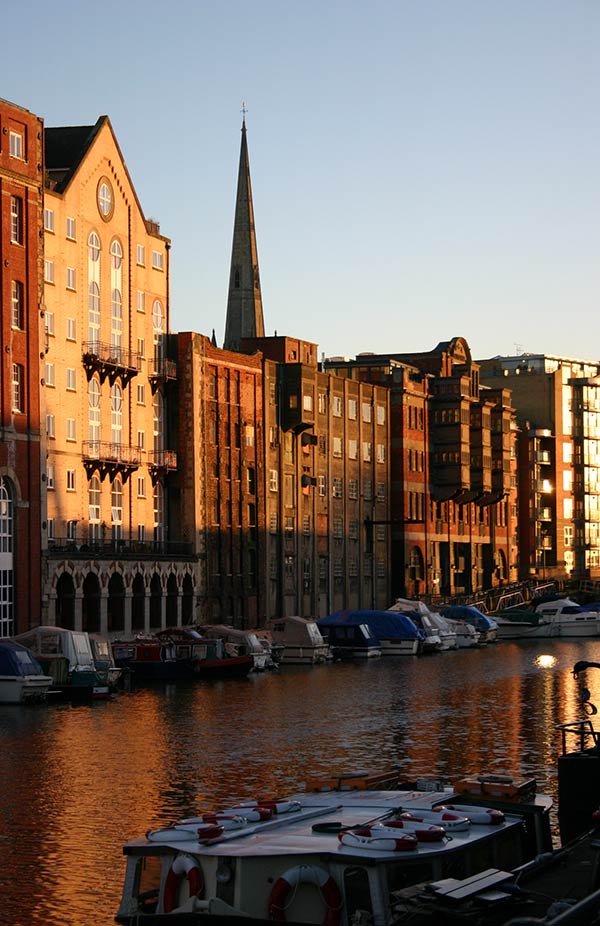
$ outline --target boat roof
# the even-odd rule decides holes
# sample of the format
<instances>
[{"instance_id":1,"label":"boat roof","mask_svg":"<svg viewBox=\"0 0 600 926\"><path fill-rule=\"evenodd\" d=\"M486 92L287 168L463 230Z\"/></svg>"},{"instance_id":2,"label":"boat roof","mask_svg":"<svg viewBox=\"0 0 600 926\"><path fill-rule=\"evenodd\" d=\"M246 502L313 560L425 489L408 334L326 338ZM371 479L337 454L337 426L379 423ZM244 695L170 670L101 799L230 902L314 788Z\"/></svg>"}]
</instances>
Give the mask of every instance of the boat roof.
<instances>
[{"instance_id":1,"label":"boat roof","mask_svg":"<svg viewBox=\"0 0 600 926\"><path fill-rule=\"evenodd\" d=\"M335 612L319 620L318 624L319 628L336 626L341 625L354 626L363 624L367 626L378 639L385 639L389 637L414 639L423 637L423 632L415 623L411 616L393 611L367 610L350 610L346 609Z\"/></svg>"},{"instance_id":2,"label":"boat roof","mask_svg":"<svg viewBox=\"0 0 600 926\"><path fill-rule=\"evenodd\" d=\"M464 830L452 830L451 838L436 842L419 842L418 849L399 852L351 847L340 843L338 835L342 829L360 827L399 810L431 809L434 804L446 801L451 804L453 796L447 792L381 791L356 790L346 792L302 793L287 800L300 800L301 809L290 813L279 814L267 821L250 824L243 829L226 831L208 844L193 837L194 829L182 832L182 839L174 838L174 826L165 829L165 839L160 838L160 830L152 831L152 839L144 838L129 841L124 848L125 854L161 854L165 848L194 855L239 857L319 854L351 859L359 857L363 862L382 860L412 859L452 852L493 836L501 827L505 829L522 825L522 816L507 814L503 824L473 825ZM243 809L228 808L229 812L243 815Z\"/></svg>"}]
</instances>

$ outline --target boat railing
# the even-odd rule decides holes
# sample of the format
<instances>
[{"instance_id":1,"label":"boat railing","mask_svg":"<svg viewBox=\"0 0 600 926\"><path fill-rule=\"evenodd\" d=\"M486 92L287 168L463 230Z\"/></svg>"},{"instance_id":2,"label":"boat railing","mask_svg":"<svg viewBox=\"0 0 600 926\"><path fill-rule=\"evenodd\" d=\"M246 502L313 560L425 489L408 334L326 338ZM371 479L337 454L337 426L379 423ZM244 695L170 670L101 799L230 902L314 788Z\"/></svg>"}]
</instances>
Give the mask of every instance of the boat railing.
<instances>
[{"instance_id":1,"label":"boat railing","mask_svg":"<svg viewBox=\"0 0 600 926\"><path fill-rule=\"evenodd\" d=\"M591 720L587 719L582 719L575 721L556 725L556 727L561 733L562 755L565 756L575 751L567 748L567 736L576 737L578 742L578 748L576 752L583 753L592 748L598 749L600 742L600 733L595 729Z\"/></svg>"}]
</instances>

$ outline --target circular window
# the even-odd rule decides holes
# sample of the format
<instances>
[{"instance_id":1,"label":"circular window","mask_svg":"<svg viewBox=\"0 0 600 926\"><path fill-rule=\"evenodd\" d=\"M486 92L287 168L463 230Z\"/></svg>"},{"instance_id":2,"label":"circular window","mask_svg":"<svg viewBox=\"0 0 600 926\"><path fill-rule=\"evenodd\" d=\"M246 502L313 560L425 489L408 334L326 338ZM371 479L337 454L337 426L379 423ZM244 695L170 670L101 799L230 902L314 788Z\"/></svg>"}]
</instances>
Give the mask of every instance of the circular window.
<instances>
[{"instance_id":1,"label":"circular window","mask_svg":"<svg viewBox=\"0 0 600 926\"><path fill-rule=\"evenodd\" d=\"M111 218L114 207L113 193L111 185L109 181L106 177L102 177L98 185L97 196L98 209L101 215L104 220L107 221Z\"/></svg>"}]
</instances>

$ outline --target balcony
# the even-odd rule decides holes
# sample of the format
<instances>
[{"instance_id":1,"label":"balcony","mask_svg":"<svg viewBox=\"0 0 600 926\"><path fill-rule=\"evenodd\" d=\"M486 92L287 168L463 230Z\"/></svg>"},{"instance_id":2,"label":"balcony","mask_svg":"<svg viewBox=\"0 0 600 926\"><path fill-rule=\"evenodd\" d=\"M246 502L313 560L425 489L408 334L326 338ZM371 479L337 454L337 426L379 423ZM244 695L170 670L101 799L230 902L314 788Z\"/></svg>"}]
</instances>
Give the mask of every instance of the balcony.
<instances>
[{"instance_id":1,"label":"balcony","mask_svg":"<svg viewBox=\"0 0 600 926\"><path fill-rule=\"evenodd\" d=\"M125 539L87 540L80 538L74 539L57 537L48 540L48 553L63 556L66 552L71 557L81 558L104 557L138 558L143 557L149 557L154 558L162 556L173 558L178 556L187 557L194 557L193 543L179 541L164 541Z\"/></svg>"},{"instance_id":2,"label":"balcony","mask_svg":"<svg viewBox=\"0 0 600 926\"><path fill-rule=\"evenodd\" d=\"M102 381L107 377L112 385L118 375L125 383L141 371L141 354L130 350L121 346L117 346L98 341L87 341L82 344L82 356L83 364L89 380L94 372L98 372Z\"/></svg>"},{"instance_id":3,"label":"balcony","mask_svg":"<svg viewBox=\"0 0 600 926\"><path fill-rule=\"evenodd\" d=\"M536 514L536 520L541 521L548 522L552 521L552 512L551 508L545 507L537 509Z\"/></svg>"},{"instance_id":4,"label":"balcony","mask_svg":"<svg viewBox=\"0 0 600 926\"><path fill-rule=\"evenodd\" d=\"M99 441L84 441L82 447L82 453L84 464L89 477L94 471L98 471L102 479L108 474L112 480L119 472L125 479L142 464L142 451L140 447L124 445L119 442Z\"/></svg>"},{"instance_id":5,"label":"balcony","mask_svg":"<svg viewBox=\"0 0 600 926\"><path fill-rule=\"evenodd\" d=\"M177 380L177 365L175 361L163 358L155 358L149 362L149 379L153 393L155 392L159 385Z\"/></svg>"},{"instance_id":6,"label":"balcony","mask_svg":"<svg viewBox=\"0 0 600 926\"><path fill-rule=\"evenodd\" d=\"M148 453L148 465L151 471L155 473L164 473L177 470L177 452L170 450L161 450Z\"/></svg>"}]
</instances>

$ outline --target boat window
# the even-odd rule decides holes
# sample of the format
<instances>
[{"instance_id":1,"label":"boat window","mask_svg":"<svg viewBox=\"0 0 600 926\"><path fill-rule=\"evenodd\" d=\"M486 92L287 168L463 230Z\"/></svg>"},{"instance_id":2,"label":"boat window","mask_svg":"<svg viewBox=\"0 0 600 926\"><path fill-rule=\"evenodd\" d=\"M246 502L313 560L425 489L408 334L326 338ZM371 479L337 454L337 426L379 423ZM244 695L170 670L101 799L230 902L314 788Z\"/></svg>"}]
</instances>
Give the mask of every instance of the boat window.
<instances>
[{"instance_id":1,"label":"boat window","mask_svg":"<svg viewBox=\"0 0 600 926\"><path fill-rule=\"evenodd\" d=\"M373 913L370 891L368 872L365 868L357 867L347 867L344 872L344 890L346 914L349 922L363 922L360 912L365 911L372 917Z\"/></svg>"},{"instance_id":2,"label":"boat window","mask_svg":"<svg viewBox=\"0 0 600 926\"><path fill-rule=\"evenodd\" d=\"M153 856L140 858L136 870L136 880L133 894L137 901L138 908L137 912L149 914L155 912L158 900L161 877L161 861L159 857Z\"/></svg>"}]
</instances>

